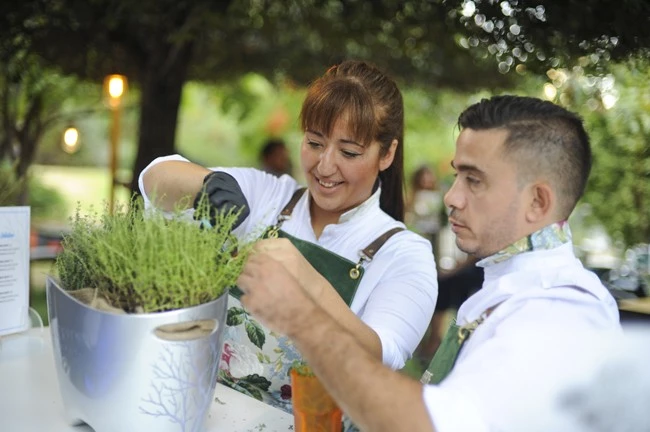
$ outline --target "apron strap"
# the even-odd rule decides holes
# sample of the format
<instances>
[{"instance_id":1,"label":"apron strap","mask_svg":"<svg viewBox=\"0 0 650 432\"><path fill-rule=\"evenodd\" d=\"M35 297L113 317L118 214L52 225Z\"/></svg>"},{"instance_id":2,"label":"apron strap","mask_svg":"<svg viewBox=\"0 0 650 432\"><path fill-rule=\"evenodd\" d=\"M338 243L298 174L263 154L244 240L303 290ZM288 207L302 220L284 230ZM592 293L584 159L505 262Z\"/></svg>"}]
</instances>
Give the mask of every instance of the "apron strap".
<instances>
[{"instance_id":1,"label":"apron strap","mask_svg":"<svg viewBox=\"0 0 650 432\"><path fill-rule=\"evenodd\" d=\"M397 233L404 230L404 228L396 227L384 233L367 246L361 252L365 258L366 261L371 261L376 253L384 244L390 238ZM282 223L290 217L295 207L307 188L304 187L296 190L289 201L280 213L276 226L279 228Z\"/></svg>"},{"instance_id":2,"label":"apron strap","mask_svg":"<svg viewBox=\"0 0 650 432\"><path fill-rule=\"evenodd\" d=\"M429 365L421 377L420 382L424 384L438 384L450 373L454 366L461 349L474 332L491 314L502 302L500 302L495 305L487 309L475 320L465 325L459 326L453 319L439 347Z\"/></svg>"},{"instance_id":3,"label":"apron strap","mask_svg":"<svg viewBox=\"0 0 650 432\"><path fill-rule=\"evenodd\" d=\"M359 252L360 258L356 266L350 269L349 274L350 278L354 280L358 279L361 274L360 269L364 261L370 262L382 246L395 234L405 229L397 227L387 231L381 235ZM284 221L289 219L295 207L307 188L304 187L296 190L289 201L285 206L279 215L276 224L268 230L267 234L268 238L277 238L280 228Z\"/></svg>"},{"instance_id":4,"label":"apron strap","mask_svg":"<svg viewBox=\"0 0 650 432\"><path fill-rule=\"evenodd\" d=\"M389 239L395 234L404 230L404 228L396 227L386 232L380 236L371 243L365 248L360 252L366 257L367 261L371 261L376 253L385 243Z\"/></svg>"},{"instance_id":5,"label":"apron strap","mask_svg":"<svg viewBox=\"0 0 650 432\"><path fill-rule=\"evenodd\" d=\"M289 201L278 216L277 220L275 225L271 226L267 231L266 236L268 238L277 238L280 229L284 221L289 220L295 207L307 188L303 187L295 191Z\"/></svg>"},{"instance_id":6,"label":"apron strap","mask_svg":"<svg viewBox=\"0 0 650 432\"><path fill-rule=\"evenodd\" d=\"M359 252L360 257L355 267L349 270L349 277L357 280L360 275L360 268L365 261L371 261L382 246L395 234L404 230L404 228L398 227L389 230L377 238L371 243Z\"/></svg>"},{"instance_id":7,"label":"apron strap","mask_svg":"<svg viewBox=\"0 0 650 432\"><path fill-rule=\"evenodd\" d=\"M307 188L303 187L295 191L290 200L286 205L280 214L280 216L284 216L286 221L286 218L290 217L296 205L302 196L306 189Z\"/></svg>"}]
</instances>

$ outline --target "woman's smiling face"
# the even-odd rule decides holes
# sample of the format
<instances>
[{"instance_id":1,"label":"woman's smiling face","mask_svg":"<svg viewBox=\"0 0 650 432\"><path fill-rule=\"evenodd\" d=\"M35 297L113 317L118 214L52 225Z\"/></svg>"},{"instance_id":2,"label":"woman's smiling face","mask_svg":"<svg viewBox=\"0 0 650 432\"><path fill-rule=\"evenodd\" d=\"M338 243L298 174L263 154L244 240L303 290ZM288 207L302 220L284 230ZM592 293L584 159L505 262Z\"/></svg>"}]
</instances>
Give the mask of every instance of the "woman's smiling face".
<instances>
[{"instance_id":1,"label":"woman's smiling face","mask_svg":"<svg viewBox=\"0 0 650 432\"><path fill-rule=\"evenodd\" d=\"M379 172L389 167L393 160L395 149L394 144L382 157L380 143L375 141L365 145L352 136L346 116L341 116L335 123L329 137L322 131L306 129L301 148L301 163L312 199L312 218L317 217L326 219L331 223L336 223L341 214L357 206L369 198Z\"/></svg>"}]
</instances>

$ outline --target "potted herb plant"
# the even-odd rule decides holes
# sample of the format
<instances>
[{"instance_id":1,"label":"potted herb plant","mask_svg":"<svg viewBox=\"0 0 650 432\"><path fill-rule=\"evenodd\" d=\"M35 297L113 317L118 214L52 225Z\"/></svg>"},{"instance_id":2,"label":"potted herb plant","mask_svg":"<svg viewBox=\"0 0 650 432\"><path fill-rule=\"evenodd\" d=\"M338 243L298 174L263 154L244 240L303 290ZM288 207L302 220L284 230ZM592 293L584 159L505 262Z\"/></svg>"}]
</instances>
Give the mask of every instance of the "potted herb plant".
<instances>
[{"instance_id":1,"label":"potted herb plant","mask_svg":"<svg viewBox=\"0 0 650 432\"><path fill-rule=\"evenodd\" d=\"M87 423L97 432L125 430L186 431L201 431L214 393L225 324L228 287L234 285L251 245L237 244L230 232L238 214L218 214L215 228L205 229L177 213L170 218L156 212L144 215L141 203L135 203L127 210L81 215L79 210L72 220L69 234L64 237L63 250L55 262L59 279L50 276L47 281L47 298L56 369L67 418L71 424ZM208 213L207 204L201 204L196 214Z\"/></svg>"}]
</instances>

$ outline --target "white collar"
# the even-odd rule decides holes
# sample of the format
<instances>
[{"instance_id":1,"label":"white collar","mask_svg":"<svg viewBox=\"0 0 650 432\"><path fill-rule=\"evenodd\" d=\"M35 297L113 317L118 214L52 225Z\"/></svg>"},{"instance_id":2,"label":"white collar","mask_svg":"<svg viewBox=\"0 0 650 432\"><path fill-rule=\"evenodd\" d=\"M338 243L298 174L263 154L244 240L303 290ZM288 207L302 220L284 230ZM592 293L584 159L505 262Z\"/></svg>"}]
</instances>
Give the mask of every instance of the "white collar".
<instances>
[{"instance_id":1,"label":"white collar","mask_svg":"<svg viewBox=\"0 0 650 432\"><path fill-rule=\"evenodd\" d=\"M339 219L339 223L343 223L348 221L355 217L360 216L379 206L380 197L381 193L381 189L379 186L376 191L366 200L356 207L342 214Z\"/></svg>"},{"instance_id":2,"label":"white collar","mask_svg":"<svg viewBox=\"0 0 650 432\"><path fill-rule=\"evenodd\" d=\"M560 285L577 285L597 296L602 296L598 289L597 277L589 272L582 272L577 269L583 266L573 253L573 244L569 242L552 249L534 250L518 254L505 261L493 264L484 268L484 281L481 289L462 304L458 311L459 323L464 324L477 318L487 309L501 303L516 294L524 292L529 289L545 288Z\"/></svg>"},{"instance_id":3,"label":"white collar","mask_svg":"<svg viewBox=\"0 0 650 432\"><path fill-rule=\"evenodd\" d=\"M484 268L484 277L486 282L514 272L523 272L532 271L564 265L576 259L573 249L573 243L569 241L559 246L549 249L532 250L515 255L504 261L492 264Z\"/></svg>"},{"instance_id":4,"label":"white collar","mask_svg":"<svg viewBox=\"0 0 650 432\"><path fill-rule=\"evenodd\" d=\"M381 187L378 187L373 194L363 202L357 206L341 214L337 223L339 224L347 222L355 218L363 216L365 214L370 212L379 207L379 204L381 192ZM305 200L308 210L311 197L309 193L308 194L309 199Z\"/></svg>"}]
</instances>

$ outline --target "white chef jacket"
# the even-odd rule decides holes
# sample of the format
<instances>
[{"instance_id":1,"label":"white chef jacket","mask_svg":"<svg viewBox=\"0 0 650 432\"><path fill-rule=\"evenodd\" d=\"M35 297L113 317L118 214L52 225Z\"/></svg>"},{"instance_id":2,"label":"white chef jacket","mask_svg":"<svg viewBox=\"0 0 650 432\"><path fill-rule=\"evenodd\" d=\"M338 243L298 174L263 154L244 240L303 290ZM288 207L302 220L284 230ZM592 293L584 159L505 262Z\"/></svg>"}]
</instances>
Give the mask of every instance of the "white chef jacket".
<instances>
[{"instance_id":1,"label":"white chef jacket","mask_svg":"<svg viewBox=\"0 0 650 432\"><path fill-rule=\"evenodd\" d=\"M474 321L489 308L496 306L492 313L478 327L462 348L456 363L447 378L437 385L425 385L422 394L431 419L437 432L460 431L521 431L523 417L538 403L550 403L549 399L566 376L563 363L571 362L571 352L577 353L581 346L603 334L620 329L618 311L615 301L596 275L584 268L573 252L573 244L569 242L553 249L531 251L516 255L505 261L486 267L483 287L458 309L457 323L461 325Z\"/></svg>"},{"instance_id":2,"label":"white chef jacket","mask_svg":"<svg viewBox=\"0 0 650 432\"><path fill-rule=\"evenodd\" d=\"M426 331L434 310L438 292L436 268L430 242L413 232L406 230L396 234L387 241L375 256L372 262L364 264L365 271L350 309L377 333L381 341L384 364L394 369L402 368L417 346ZM311 225L308 194L304 194L295 207L291 218L282 224L282 230L296 237L319 245L354 262L359 261L359 251L367 246L379 236L392 228L405 226L382 211L379 205L380 188L368 200L341 216L338 224L327 225L317 239ZM244 222L232 232L240 238L260 235L266 227L275 224L278 215L300 185L287 174L279 178L253 168L210 168L228 173L235 178L248 202L250 213ZM139 176L139 186L145 202L145 208L151 208L151 202L144 192L143 175L152 165L169 160L188 161L179 155L156 158ZM188 214L193 213L193 209L188 209Z\"/></svg>"}]
</instances>

